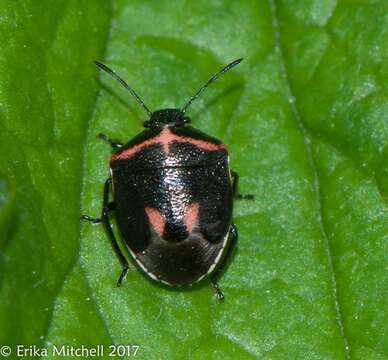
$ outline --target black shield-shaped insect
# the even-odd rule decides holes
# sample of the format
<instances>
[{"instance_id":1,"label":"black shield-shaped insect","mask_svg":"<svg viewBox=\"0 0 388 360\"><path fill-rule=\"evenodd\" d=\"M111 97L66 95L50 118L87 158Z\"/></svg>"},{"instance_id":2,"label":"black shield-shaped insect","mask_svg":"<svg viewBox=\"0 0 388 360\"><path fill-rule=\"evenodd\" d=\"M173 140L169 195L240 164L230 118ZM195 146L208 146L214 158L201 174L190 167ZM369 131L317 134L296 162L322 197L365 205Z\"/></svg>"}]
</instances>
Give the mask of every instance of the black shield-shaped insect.
<instances>
[{"instance_id":1,"label":"black shield-shaped insect","mask_svg":"<svg viewBox=\"0 0 388 360\"><path fill-rule=\"evenodd\" d=\"M110 162L110 177L105 181L101 219L83 215L80 219L95 222L102 222L107 231L114 249L124 268L116 284L120 286L128 270L128 262L118 244L110 222L109 213L114 212L125 245L138 267L153 280L172 286L181 286L190 285L209 277L218 299L223 300L224 296L218 285L218 279L227 260L233 252L238 238L237 228L232 222L233 198L244 196L237 195L238 174L229 168L229 156L225 145L219 140L189 126L190 119L185 112L204 90L221 75L240 63L242 59L238 59L227 65L207 81L181 109L165 109L151 112L131 87L120 77L105 65L99 62L95 62L97 66L119 81L132 95L147 113L149 117L143 124L146 129L124 145L102 134L98 135L110 144L114 150ZM110 190L113 194L113 201L110 201ZM249 194L245 198L253 198Z\"/></svg>"}]
</instances>

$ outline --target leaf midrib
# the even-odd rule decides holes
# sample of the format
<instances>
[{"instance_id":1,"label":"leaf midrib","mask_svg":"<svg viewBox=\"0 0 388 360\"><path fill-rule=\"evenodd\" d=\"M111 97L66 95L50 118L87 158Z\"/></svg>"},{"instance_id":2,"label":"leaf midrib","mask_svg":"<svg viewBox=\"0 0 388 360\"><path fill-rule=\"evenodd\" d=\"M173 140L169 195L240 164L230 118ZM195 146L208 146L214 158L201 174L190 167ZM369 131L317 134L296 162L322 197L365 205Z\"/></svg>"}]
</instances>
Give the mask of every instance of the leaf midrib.
<instances>
[{"instance_id":1,"label":"leaf midrib","mask_svg":"<svg viewBox=\"0 0 388 360\"><path fill-rule=\"evenodd\" d=\"M112 336L107 325L106 321L101 312L97 301L91 289L89 281L86 275L86 271L83 266L80 260L81 250L81 242L82 238L81 234L82 230L82 226L79 222L79 235L78 242L79 246L77 255L70 264L64 275L61 285L53 299L53 304L47 320L47 327L42 341L46 347L48 346L47 337L52 327L54 315L56 308L56 303L65 286L67 280L78 263L83 273L82 275L96 311L97 316L99 317L103 325L106 334L110 341L114 343ZM85 122L80 169L80 190L79 203L80 213L82 210L82 201L84 193L85 183L85 173L87 153L87 141L89 137L90 125L95 113L100 95L100 88L96 92L95 100L89 112L89 115L85 116L86 120ZM109 34L107 35L102 54L103 58L106 53L110 38L111 25L113 17L114 0L111 0L110 5L109 24L107 28Z\"/></svg>"}]
</instances>

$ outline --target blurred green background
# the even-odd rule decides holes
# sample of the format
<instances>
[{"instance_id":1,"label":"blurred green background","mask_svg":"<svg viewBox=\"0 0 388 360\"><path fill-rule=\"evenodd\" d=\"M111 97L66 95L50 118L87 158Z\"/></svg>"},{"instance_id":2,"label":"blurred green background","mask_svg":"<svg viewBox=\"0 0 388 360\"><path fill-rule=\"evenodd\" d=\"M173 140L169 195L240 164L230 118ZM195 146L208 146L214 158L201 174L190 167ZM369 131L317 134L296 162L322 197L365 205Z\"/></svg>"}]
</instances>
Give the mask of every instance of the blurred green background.
<instances>
[{"instance_id":1,"label":"blurred green background","mask_svg":"<svg viewBox=\"0 0 388 360\"><path fill-rule=\"evenodd\" d=\"M139 344L138 359L388 359L388 145L387 59L388 41L387 1L326 0L260 1L113 1L93 0L20 1L2 0L0 4L0 253L0 345L32 344L48 348L54 345ZM230 150L232 167L241 174L240 191L255 194L255 202L238 202L235 207L235 220L241 233L238 250L220 283L225 293L225 304L217 303L207 283L182 292L165 288L148 280L133 267L121 289L114 288L121 268L100 225L79 224L80 213L100 214L103 181L108 177L109 146L95 137L99 132L126 141L139 132L145 113L121 87L91 64L93 59L101 60L116 70L130 83L152 110L182 105L213 72L240 56L245 60L208 91L189 111L195 127L224 140Z\"/></svg>"}]
</instances>

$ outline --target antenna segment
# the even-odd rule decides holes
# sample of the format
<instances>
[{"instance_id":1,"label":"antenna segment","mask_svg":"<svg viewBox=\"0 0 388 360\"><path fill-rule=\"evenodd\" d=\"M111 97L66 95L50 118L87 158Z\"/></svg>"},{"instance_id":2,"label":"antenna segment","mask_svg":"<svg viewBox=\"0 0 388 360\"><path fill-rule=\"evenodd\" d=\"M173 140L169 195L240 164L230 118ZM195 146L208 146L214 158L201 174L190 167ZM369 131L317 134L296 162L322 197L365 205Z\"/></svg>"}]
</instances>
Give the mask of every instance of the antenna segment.
<instances>
[{"instance_id":1,"label":"antenna segment","mask_svg":"<svg viewBox=\"0 0 388 360\"><path fill-rule=\"evenodd\" d=\"M123 87L125 87L138 102L141 106L147 113L151 117L152 113L142 100L140 98L137 94L124 80L112 70L104 64L97 61L93 62L101 69L117 80Z\"/></svg>"},{"instance_id":2,"label":"antenna segment","mask_svg":"<svg viewBox=\"0 0 388 360\"><path fill-rule=\"evenodd\" d=\"M244 58L240 58L236 60L227 65L209 79L197 92L183 107L181 111L182 111L183 114L191 104L206 90L209 85L218 79L221 75L234 67L240 63L243 59Z\"/></svg>"}]
</instances>

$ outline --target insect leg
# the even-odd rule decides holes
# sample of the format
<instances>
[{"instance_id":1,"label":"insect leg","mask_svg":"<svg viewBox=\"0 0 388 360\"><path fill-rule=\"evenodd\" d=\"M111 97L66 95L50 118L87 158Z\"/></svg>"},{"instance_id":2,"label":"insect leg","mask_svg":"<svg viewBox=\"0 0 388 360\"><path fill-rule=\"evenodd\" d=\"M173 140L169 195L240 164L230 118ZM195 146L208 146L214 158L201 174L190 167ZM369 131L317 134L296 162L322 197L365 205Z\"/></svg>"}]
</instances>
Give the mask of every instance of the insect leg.
<instances>
[{"instance_id":1,"label":"insect leg","mask_svg":"<svg viewBox=\"0 0 388 360\"><path fill-rule=\"evenodd\" d=\"M103 140L109 143L113 149L117 149L122 147L123 145L122 143L109 137L104 134L100 133L99 135L98 133L98 137Z\"/></svg>"},{"instance_id":2,"label":"insect leg","mask_svg":"<svg viewBox=\"0 0 388 360\"><path fill-rule=\"evenodd\" d=\"M103 223L108 234L113 248L122 265L122 272L117 282L117 287L121 286L121 284L129 269L128 262L121 251L114 234L112 228L109 217L109 212L115 209L114 203L109 201L109 191L111 183L111 177L106 180L104 187L103 204L101 218L95 218L88 215L82 215L79 220L88 221L94 223Z\"/></svg>"},{"instance_id":3,"label":"insect leg","mask_svg":"<svg viewBox=\"0 0 388 360\"><path fill-rule=\"evenodd\" d=\"M248 194L239 194L238 191L238 185L239 177L238 173L232 170L231 173L232 173L233 185L232 183L233 190L233 194L236 199L253 200L254 200L254 195Z\"/></svg>"},{"instance_id":4,"label":"insect leg","mask_svg":"<svg viewBox=\"0 0 388 360\"><path fill-rule=\"evenodd\" d=\"M80 218L81 221L88 221L92 223L100 223L102 222L102 218L96 218L89 215L83 214L85 215L81 215ZM113 202L109 202L107 205L108 209L108 212L115 210L115 207Z\"/></svg>"},{"instance_id":5,"label":"insect leg","mask_svg":"<svg viewBox=\"0 0 388 360\"><path fill-rule=\"evenodd\" d=\"M122 265L122 271L117 282L117 286L120 287L122 282L125 277L127 273L129 268L127 259L126 259L121 250L115 237L110 221L109 217L109 213L112 209L109 200L109 192L112 181L113 180L109 177L106 181L104 186L103 205L101 219L102 223L103 223L111 241L112 246L114 250Z\"/></svg>"},{"instance_id":6,"label":"insect leg","mask_svg":"<svg viewBox=\"0 0 388 360\"><path fill-rule=\"evenodd\" d=\"M216 294L217 299L221 302L224 300L224 295L220 288L218 284L218 281L226 265L236 246L238 239L238 233L236 225L232 224L231 225L229 232L229 236L231 236L231 242L229 247L222 261L219 266L215 272L211 277L210 281L213 288Z\"/></svg>"},{"instance_id":7,"label":"insect leg","mask_svg":"<svg viewBox=\"0 0 388 360\"><path fill-rule=\"evenodd\" d=\"M92 223L98 223L102 222L101 218L95 218L88 215L81 215L80 220L84 221L88 221Z\"/></svg>"}]
</instances>

